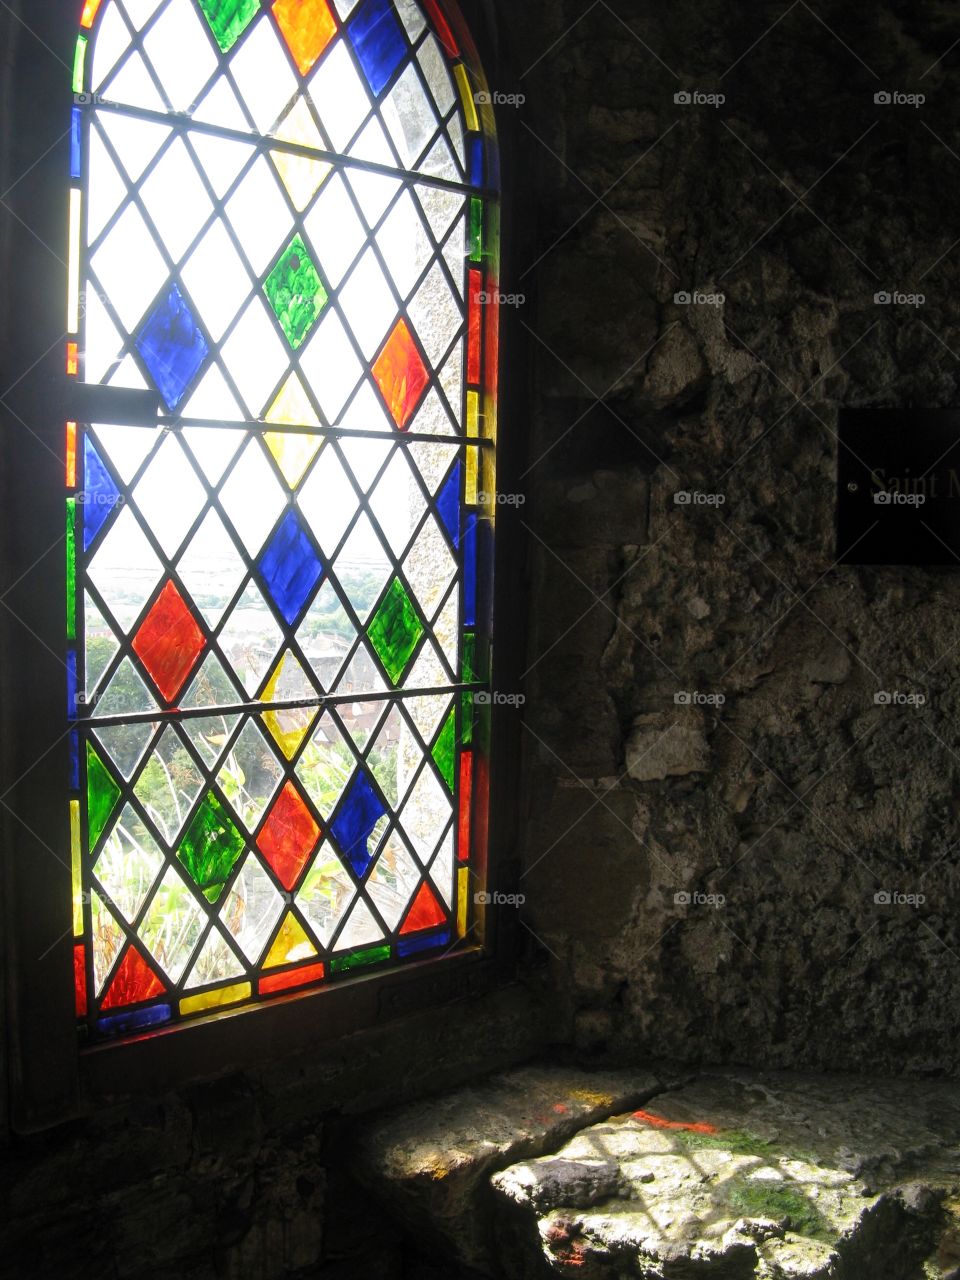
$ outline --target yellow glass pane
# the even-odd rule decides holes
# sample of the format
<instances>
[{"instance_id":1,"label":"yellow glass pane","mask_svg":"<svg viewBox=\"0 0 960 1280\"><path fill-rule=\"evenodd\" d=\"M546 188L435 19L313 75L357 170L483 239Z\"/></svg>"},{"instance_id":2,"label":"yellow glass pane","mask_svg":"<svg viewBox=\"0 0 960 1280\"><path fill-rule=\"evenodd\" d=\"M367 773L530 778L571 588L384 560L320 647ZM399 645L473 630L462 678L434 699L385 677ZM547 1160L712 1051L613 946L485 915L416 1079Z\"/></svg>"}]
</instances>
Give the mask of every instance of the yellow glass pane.
<instances>
[{"instance_id":1,"label":"yellow glass pane","mask_svg":"<svg viewBox=\"0 0 960 1280\"><path fill-rule=\"evenodd\" d=\"M478 437L480 433L479 393L475 391L467 391L467 434L472 437Z\"/></svg>"},{"instance_id":2,"label":"yellow glass pane","mask_svg":"<svg viewBox=\"0 0 960 1280\"><path fill-rule=\"evenodd\" d=\"M469 445L466 449L466 505L477 505L478 499L479 449Z\"/></svg>"},{"instance_id":3,"label":"yellow glass pane","mask_svg":"<svg viewBox=\"0 0 960 1280\"><path fill-rule=\"evenodd\" d=\"M69 334L76 334L79 327L79 288L81 215L82 201L81 192L77 189L71 189L69 204L68 288L67 327Z\"/></svg>"},{"instance_id":4,"label":"yellow glass pane","mask_svg":"<svg viewBox=\"0 0 960 1280\"><path fill-rule=\"evenodd\" d=\"M293 758L311 727L316 714L315 710L303 708L290 708L285 710L264 712L261 718L288 760ZM289 659L293 665L293 675L297 669L287 650L278 663L261 697L261 701L268 704L275 701L283 701L288 693L292 696L292 691L286 690L283 696L277 692Z\"/></svg>"},{"instance_id":5,"label":"yellow glass pane","mask_svg":"<svg viewBox=\"0 0 960 1280\"><path fill-rule=\"evenodd\" d=\"M316 949L292 912L288 912L287 916L264 962L264 968L269 969L311 958L317 954Z\"/></svg>"},{"instance_id":6,"label":"yellow glass pane","mask_svg":"<svg viewBox=\"0 0 960 1280\"><path fill-rule=\"evenodd\" d=\"M247 982L221 988L198 995L184 998L180 1002L180 1011L183 1016L209 1009L238 1003L251 998L251 984Z\"/></svg>"},{"instance_id":7,"label":"yellow glass pane","mask_svg":"<svg viewBox=\"0 0 960 1280\"><path fill-rule=\"evenodd\" d=\"M461 867L458 872L458 898L457 921L457 931L458 937L465 937L467 930L468 908L468 897L470 873L468 867Z\"/></svg>"},{"instance_id":8,"label":"yellow glass pane","mask_svg":"<svg viewBox=\"0 0 960 1280\"><path fill-rule=\"evenodd\" d=\"M317 437L309 435L274 432L265 433L264 439L291 489L295 488L300 481L307 467L324 443ZM317 427L321 424L307 396L301 381L296 373L291 373L266 416L266 421L273 424Z\"/></svg>"},{"instance_id":9,"label":"yellow glass pane","mask_svg":"<svg viewBox=\"0 0 960 1280\"><path fill-rule=\"evenodd\" d=\"M332 169L332 165L325 161L283 151L271 151L271 158L295 208L300 213L306 208ZM323 141L311 115L305 99L301 96L279 127L276 136L281 140L297 145L323 150Z\"/></svg>"},{"instance_id":10,"label":"yellow glass pane","mask_svg":"<svg viewBox=\"0 0 960 1280\"><path fill-rule=\"evenodd\" d=\"M463 63L458 63L454 69L462 101L466 121L467 129L475 132L479 132L479 124L476 106L467 71Z\"/></svg>"},{"instance_id":11,"label":"yellow glass pane","mask_svg":"<svg viewBox=\"0 0 960 1280\"><path fill-rule=\"evenodd\" d=\"M80 937L83 931L82 872L80 828L80 805L78 800L71 800L69 805L70 811L71 854L73 895L73 925L74 935Z\"/></svg>"}]
</instances>

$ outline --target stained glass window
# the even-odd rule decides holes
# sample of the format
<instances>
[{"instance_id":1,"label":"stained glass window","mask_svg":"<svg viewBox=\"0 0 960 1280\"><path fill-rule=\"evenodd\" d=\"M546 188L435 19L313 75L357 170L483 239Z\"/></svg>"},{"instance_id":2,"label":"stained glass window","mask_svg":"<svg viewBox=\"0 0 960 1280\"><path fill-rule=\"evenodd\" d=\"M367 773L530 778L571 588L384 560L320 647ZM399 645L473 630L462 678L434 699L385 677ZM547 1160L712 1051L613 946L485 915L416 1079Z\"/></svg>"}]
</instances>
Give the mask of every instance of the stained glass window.
<instances>
[{"instance_id":1,"label":"stained glass window","mask_svg":"<svg viewBox=\"0 0 960 1280\"><path fill-rule=\"evenodd\" d=\"M68 712L71 723L70 817L78 1023L89 1040L121 1036L430 957L481 941L488 775L491 594L496 416L498 177L490 111L477 113L481 72L436 0L85 0L73 71L67 372L96 389L89 421L67 424ZM111 411L136 390L157 415Z\"/></svg>"}]
</instances>

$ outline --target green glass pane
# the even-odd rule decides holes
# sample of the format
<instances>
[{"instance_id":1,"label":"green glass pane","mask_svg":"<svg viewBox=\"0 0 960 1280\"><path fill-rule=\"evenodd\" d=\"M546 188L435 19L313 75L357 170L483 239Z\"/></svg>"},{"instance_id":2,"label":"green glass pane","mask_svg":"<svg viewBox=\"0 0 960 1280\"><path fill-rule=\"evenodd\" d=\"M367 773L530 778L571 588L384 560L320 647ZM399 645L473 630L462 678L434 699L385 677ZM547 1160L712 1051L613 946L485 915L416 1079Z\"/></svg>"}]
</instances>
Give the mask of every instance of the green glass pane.
<instances>
[{"instance_id":1,"label":"green glass pane","mask_svg":"<svg viewBox=\"0 0 960 1280\"><path fill-rule=\"evenodd\" d=\"M75 534L76 516L76 501L72 497L67 499L66 526L66 594L67 638L72 641L76 639L76 538Z\"/></svg>"},{"instance_id":2,"label":"green glass pane","mask_svg":"<svg viewBox=\"0 0 960 1280\"><path fill-rule=\"evenodd\" d=\"M369 625L368 632L371 641L394 685L398 684L424 632L424 628L411 600L399 579L394 577L383 601Z\"/></svg>"},{"instance_id":3,"label":"green glass pane","mask_svg":"<svg viewBox=\"0 0 960 1280\"><path fill-rule=\"evenodd\" d=\"M323 311L328 301L328 294L301 238L296 235L264 282L264 291L292 348L297 350Z\"/></svg>"},{"instance_id":4,"label":"green glass pane","mask_svg":"<svg viewBox=\"0 0 960 1280\"><path fill-rule=\"evenodd\" d=\"M215 903L223 892L224 884L244 847L244 840L226 809L213 793L208 792L184 836L177 855L208 901Z\"/></svg>"},{"instance_id":5,"label":"green glass pane","mask_svg":"<svg viewBox=\"0 0 960 1280\"><path fill-rule=\"evenodd\" d=\"M221 49L225 53L229 51L260 9L260 0L199 0L200 7Z\"/></svg>"},{"instance_id":6,"label":"green glass pane","mask_svg":"<svg viewBox=\"0 0 960 1280\"><path fill-rule=\"evenodd\" d=\"M470 259L474 262L482 261L483 243L483 203L480 198L474 197L471 199L470 220Z\"/></svg>"},{"instance_id":7,"label":"green glass pane","mask_svg":"<svg viewBox=\"0 0 960 1280\"><path fill-rule=\"evenodd\" d=\"M466 632L463 637L463 673L462 678L464 683L472 683L477 680L475 660L476 650L476 632ZM463 728L461 737L462 745L467 748L471 745L473 736L474 706L475 693L469 692L461 695L461 707Z\"/></svg>"},{"instance_id":8,"label":"green glass pane","mask_svg":"<svg viewBox=\"0 0 960 1280\"><path fill-rule=\"evenodd\" d=\"M440 735L434 745L432 753L434 760L452 793L454 785L454 778L456 743L456 714L455 709L451 709Z\"/></svg>"},{"instance_id":9,"label":"green glass pane","mask_svg":"<svg viewBox=\"0 0 960 1280\"><path fill-rule=\"evenodd\" d=\"M390 947L386 945L358 952L352 955L331 959L330 968L333 973L343 972L380 962L390 958Z\"/></svg>"},{"instance_id":10,"label":"green glass pane","mask_svg":"<svg viewBox=\"0 0 960 1280\"><path fill-rule=\"evenodd\" d=\"M85 60L87 47L87 37L79 35L77 41L73 71L72 89L75 94L83 93Z\"/></svg>"},{"instance_id":11,"label":"green glass pane","mask_svg":"<svg viewBox=\"0 0 960 1280\"><path fill-rule=\"evenodd\" d=\"M89 839L89 850L93 851L112 814L120 795L120 788L90 743L87 742L87 808Z\"/></svg>"}]
</instances>

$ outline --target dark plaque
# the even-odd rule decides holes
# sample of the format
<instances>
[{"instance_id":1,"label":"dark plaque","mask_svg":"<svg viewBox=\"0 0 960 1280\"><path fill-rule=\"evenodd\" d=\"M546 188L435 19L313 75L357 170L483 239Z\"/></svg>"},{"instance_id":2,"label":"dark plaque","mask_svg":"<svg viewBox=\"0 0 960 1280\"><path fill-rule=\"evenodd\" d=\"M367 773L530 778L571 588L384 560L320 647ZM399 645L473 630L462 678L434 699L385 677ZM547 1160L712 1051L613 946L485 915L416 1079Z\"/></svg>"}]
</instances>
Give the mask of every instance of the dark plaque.
<instances>
[{"instance_id":1,"label":"dark plaque","mask_svg":"<svg viewBox=\"0 0 960 1280\"><path fill-rule=\"evenodd\" d=\"M960 410L842 410L839 423L838 500L838 558L841 563L868 565L919 565L960 564Z\"/></svg>"}]
</instances>

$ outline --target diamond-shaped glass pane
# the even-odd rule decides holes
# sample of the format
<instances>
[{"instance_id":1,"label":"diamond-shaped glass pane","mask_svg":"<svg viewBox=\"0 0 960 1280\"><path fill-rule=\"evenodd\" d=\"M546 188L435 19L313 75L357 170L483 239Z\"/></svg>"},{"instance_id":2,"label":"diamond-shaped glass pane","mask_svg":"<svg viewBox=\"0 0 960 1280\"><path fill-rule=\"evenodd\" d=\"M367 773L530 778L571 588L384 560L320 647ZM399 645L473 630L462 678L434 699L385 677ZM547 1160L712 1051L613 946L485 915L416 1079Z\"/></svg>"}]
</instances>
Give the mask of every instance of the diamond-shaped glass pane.
<instances>
[{"instance_id":1,"label":"diamond-shaped glass pane","mask_svg":"<svg viewBox=\"0 0 960 1280\"><path fill-rule=\"evenodd\" d=\"M335 721L328 713L321 718L296 767L297 776L319 812L326 820L330 816L354 772L356 761L349 745Z\"/></svg>"},{"instance_id":2,"label":"diamond-shaped glass pane","mask_svg":"<svg viewBox=\"0 0 960 1280\"><path fill-rule=\"evenodd\" d=\"M173 727L169 725L164 731L157 746L144 767L134 789L148 816L170 845L174 844L198 796L203 784L202 776L189 752Z\"/></svg>"},{"instance_id":3,"label":"diamond-shaped glass pane","mask_svg":"<svg viewBox=\"0 0 960 1280\"><path fill-rule=\"evenodd\" d=\"M138 935L159 966L172 981L178 981L185 970L200 938L205 920L204 912L185 882L172 866L168 867L138 929Z\"/></svg>"},{"instance_id":4,"label":"diamond-shaped glass pane","mask_svg":"<svg viewBox=\"0 0 960 1280\"><path fill-rule=\"evenodd\" d=\"M328 946L334 932L355 896L355 885L329 841L324 841L306 876L296 898L296 905L300 909L323 946Z\"/></svg>"},{"instance_id":5,"label":"diamond-shaped glass pane","mask_svg":"<svg viewBox=\"0 0 960 1280\"><path fill-rule=\"evenodd\" d=\"M386 594L368 626L369 638L395 686L399 683L424 633L423 623L408 593L400 579L395 577L391 582Z\"/></svg>"},{"instance_id":6,"label":"diamond-shaped glass pane","mask_svg":"<svg viewBox=\"0 0 960 1280\"><path fill-rule=\"evenodd\" d=\"M220 517L214 512L209 512L178 563L178 572L193 601L210 627L215 628L219 623L228 605L234 598L242 583L246 573L244 564Z\"/></svg>"},{"instance_id":7,"label":"diamond-shaped glass pane","mask_svg":"<svg viewBox=\"0 0 960 1280\"><path fill-rule=\"evenodd\" d=\"M227 53L243 33L260 9L260 0L199 0L200 7L222 51Z\"/></svg>"},{"instance_id":8,"label":"diamond-shaped glass pane","mask_svg":"<svg viewBox=\"0 0 960 1280\"><path fill-rule=\"evenodd\" d=\"M293 889L307 860L315 848L320 836L320 828L299 791L291 782L287 782L272 806L257 839L257 847L281 883L289 891Z\"/></svg>"},{"instance_id":9,"label":"diamond-shaped glass pane","mask_svg":"<svg viewBox=\"0 0 960 1280\"><path fill-rule=\"evenodd\" d=\"M281 774L281 769L265 737L250 719L226 755L217 777L218 783L249 831L255 830L271 798L275 793Z\"/></svg>"},{"instance_id":10,"label":"diamond-shaped glass pane","mask_svg":"<svg viewBox=\"0 0 960 1280\"><path fill-rule=\"evenodd\" d=\"M282 640L282 635L272 611L258 588L251 582L247 587L229 616L219 638L220 645L234 672L249 695L254 695L276 659ZM195 705L219 705L236 701L236 697L218 697L215 703L198 703Z\"/></svg>"},{"instance_id":11,"label":"diamond-shaped glass pane","mask_svg":"<svg viewBox=\"0 0 960 1280\"><path fill-rule=\"evenodd\" d=\"M384 804L375 790L366 771L361 769L354 777L345 794L330 829L340 848L353 867L358 876L364 876L376 851L376 844L373 837L378 825L386 815Z\"/></svg>"},{"instance_id":12,"label":"diamond-shaped glass pane","mask_svg":"<svg viewBox=\"0 0 960 1280\"><path fill-rule=\"evenodd\" d=\"M136 341L137 348L168 408L172 411L178 406L209 353L208 344L189 305L175 282L161 297L141 328Z\"/></svg>"},{"instance_id":13,"label":"diamond-shaped glass pane","mask_svg":"<svg viewBox=\"0 0 960 1280\"><path fill-rule=\"evenodd\" d=\"M372 368L374 376L396 425L402 430L407 426L429 381L427 370L416 344L405 321L400 319Z\"/></svg>"},{"instance_id":14,"label":"diamond-shaped glass pane","mask_svg":"<svg viewBox=\"0 0 960 1280\"><path fill-rule=\"evenodd\" d=\"M286 622L291 625L299 615L315 589L323 572L323 567L297 513L290 509L259 559L259 568L269 596Z\"/></svg>"},{"instance_id":15,"label":"diamond-shaped glass pane","mask_svg":"<svg viewBox=\"0 0 960 1280\"><path fill-rule=\"evenodd\" d=\"M290 345L295 350L300 346L321 315L328 302L327 292L301 237L297 234L283 252L264 283L264 291Z\"/></svg>"},{"instance_id":16,"label":"diamond-shaped glass pane","mask_svg":"<svg viewBox=\"0 0 960 1280\"><path fill-rule=\"evenodd\" d=\"M257 962L264 951L283 909L283 899L256 856L252 852L247 858L225 901L220 914L221 921L251 963Z\"/></svg>"},{"instance_id":17,"label":"diamond-shaped glass pane","mask_svg":"<svg viewBox=\"0 0 960 1280\"><path fill-rule=\"evenodd\" d=\"M212 791L207 793L183 836L178 852L178 858L209 902L216 902L222 894L224 885L243 849L244 840L228 810Z\"/></svg>"},{"instance_id":18,"label":"diamond-shaped glass pane","mask_svg":"<svg viewBox=\"0 0 960 1280\"><path fill-rule=\"evenodd\" d=\"M168 581L135 635L133 647L162 695L168 702L173 701L179 693L205 644L203 633L175 585Z\"/></svg>"},{"instance_id":19,"label":"diamond-shaped glass pane","mask_svg":"<svg viewBox=\"0 0 960 1280\"><path fill-rule=\"evenodd\" d=\"M94 869L94 874L102 887L105 899L131 924L139 912L164 863L163 854L156 841L129 803L124 809L104 844Z\"/></svg>"},{"instance_id":20,"label":"diamond-shaped glass pane","mask_svg":"<svg viewBox=\"0 0 960 1280\"><path fill-rule=\"evenodd\" d=\"M273 11L274 15L301 75L307 74L336 34L336 22L326 0L276 0Z\"/></svg>"}]
</instances>

